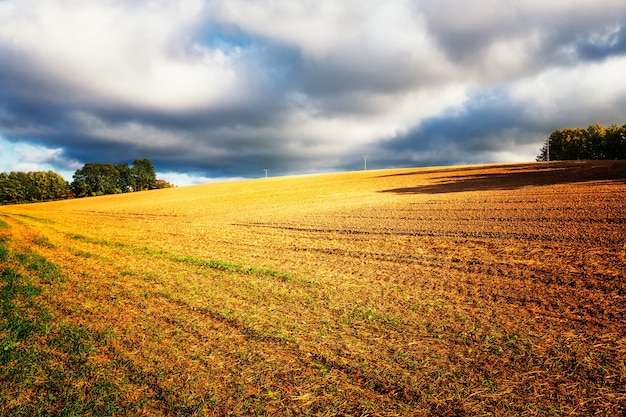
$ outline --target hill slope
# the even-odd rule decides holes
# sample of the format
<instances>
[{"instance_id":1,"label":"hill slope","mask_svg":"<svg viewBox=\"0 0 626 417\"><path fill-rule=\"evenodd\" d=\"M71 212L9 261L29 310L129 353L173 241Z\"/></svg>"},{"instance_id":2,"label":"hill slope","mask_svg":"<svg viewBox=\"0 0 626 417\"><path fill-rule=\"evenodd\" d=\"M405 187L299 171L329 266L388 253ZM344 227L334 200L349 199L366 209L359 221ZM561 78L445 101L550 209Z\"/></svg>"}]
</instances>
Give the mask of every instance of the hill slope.
<instances>
[{"instance_id":1,"label":"hill slope","mask_svg":"<svg viewBox=\"0 0 626 417\"><path fill-rule=\"evenodd\" d=\"M618 414L626 410L626 327L623 321L626 310L626 208L626 161L571 162L372 171L232 182L41 204L2 207L3 312L0 411L22 416L49 409L54 413L146 415L537 415Z\"/></svg>"}]
</instances>

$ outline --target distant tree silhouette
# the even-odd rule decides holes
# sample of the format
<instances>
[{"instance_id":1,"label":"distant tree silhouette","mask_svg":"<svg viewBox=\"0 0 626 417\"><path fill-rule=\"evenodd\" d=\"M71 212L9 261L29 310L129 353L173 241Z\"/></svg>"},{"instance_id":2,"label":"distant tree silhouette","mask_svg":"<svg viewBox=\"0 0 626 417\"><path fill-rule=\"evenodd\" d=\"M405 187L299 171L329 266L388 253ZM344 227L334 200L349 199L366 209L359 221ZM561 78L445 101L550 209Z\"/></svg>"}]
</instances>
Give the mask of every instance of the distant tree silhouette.
<instances>
[{"instance_id":1,"label":"distant tree silhouette","mask_svg":"<svg viewBox=\"0 0 626 417\"><path fill-rule=\"evenodd\" d=\"M626 125L621 126L613 125L606 128L599 124L591 124L587 129L579 128L566 128L557 130L552 133L540 151L536 161L557 160L576 160L621 159L626 159Z\"/></svg>"},{"instance_id":2,"label":"distant tree silhouette","mask_svg":"<svg viewBox=\"0 0 626 417\"><path fill-rule=\"evenodd\" d=\"M0 204L13 204L48 201L66 198L69 185L62 176L52 171L45 172L22 172L0 173Z\"/></svg>"},{"instance_id":3,"label":"distant tree silhouette","mask_svg":"<svg viewBox=\"0 0 626 417\"><path fill-rule=\"evenodd\" d=\"M62 176L52 171L44 172L22 172L0 173L0 204L16 204L47 201L75 197L95 196L100 195L174 187L169 182L162 180L157 180L152 162L148 159L136 159L131 167L128 163L122 163L115 165L108 163L87 163L74 173L72 184L68 183Z\"/></svg>"},{"instance_id":4,"label":"distant tree silhouette","mask_svg":"<svg viewBox=\"0 0 626 417\"><path fill-rule=\"evenodd\" d=\"M117 184L120 174L116 167L112 164L92 163L86 163L82 169L77 170L73 176L74 180L70 186L72 191L78 197L103 195L106 194L113 194L121 191L117 188Z\"/></svg>"},{"instance_id":5,"label":"distant tree silhouette","mask_svg":"<svg viewBox=\"0 0 626 417\"><path fill-rule=\"evenodd\" d=\"M134 186L136 191L148 190L156 188L156 176L154 168L151 161L148 159L138 159L133 162L133 166L131 170L131 174L134 179Z\"/></svg>"},{"instance_id":6,"label":"distant tree silhouette","mask_svg":"<svg viewBox=\"0 0 626 417\"><path fill-rule=\"evenodd\" d=\"M133 162L133 167L126 163L122 163L115 165L108 163L86 163L83 168L76 171L73 177L73 181L70 186L72 192L78 197L90 196L148 190L157 188L157 183L156 174L152 162L148 159L138 159Z\"/></svg>"},{"instance_id":7,"label":"distant tree silhouette","mask_svg":"<svg viewBox=\"0 0 626 417\"><path fill-rule=\"evenodd\" d=\"M116 165L119 175L117 179L117 187L122 193L134 191L136 189L135 180L133 175L132 168L128 163L122 163Z\"/></svg>"}]
</instances>

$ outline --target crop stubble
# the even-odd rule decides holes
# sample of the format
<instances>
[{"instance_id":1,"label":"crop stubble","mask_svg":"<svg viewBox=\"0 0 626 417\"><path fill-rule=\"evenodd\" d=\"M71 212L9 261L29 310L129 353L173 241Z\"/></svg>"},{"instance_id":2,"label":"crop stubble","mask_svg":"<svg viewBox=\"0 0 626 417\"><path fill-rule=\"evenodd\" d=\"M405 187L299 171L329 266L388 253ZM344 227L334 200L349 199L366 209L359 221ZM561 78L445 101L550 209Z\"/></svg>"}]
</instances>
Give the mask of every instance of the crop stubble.
<instances>
[{"instance_id":1,"label":"crop stubble","mask_svg":"<svg viewBox=\"0 0 626 417\"><path fill-rule=\"evenodd\" d=\"M127 414L288 415L617 415L626 411L626 336L624 320L626 309L626 255L625 162L527 164L461 168L376 171L226 183L70 201L2 208L12 238L62 267L67 276L62 285L47 288L44 300L62 320L97 334L107 334L89 353L89 361L122 392L118 400ZM45 392L45 383L29 388Z\"/></svg>"}]
</instances>

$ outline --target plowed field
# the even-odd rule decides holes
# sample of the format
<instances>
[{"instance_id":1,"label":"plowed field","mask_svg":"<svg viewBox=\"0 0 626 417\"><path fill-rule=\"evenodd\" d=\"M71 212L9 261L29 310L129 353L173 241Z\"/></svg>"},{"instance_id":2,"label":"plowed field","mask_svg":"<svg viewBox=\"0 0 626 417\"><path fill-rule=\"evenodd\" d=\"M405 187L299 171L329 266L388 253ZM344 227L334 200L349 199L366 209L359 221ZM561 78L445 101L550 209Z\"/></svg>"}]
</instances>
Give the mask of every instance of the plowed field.
<instances>
[{"instance_id":1,"label":"plowed field","mask_svg":"<svg viewBox=\"0 0 626 417\"><path fill-rule=\"evenodd\" d=\"M251 180L29 205L0 207L0 314L0 415L210 415L326 416L625 415L626 405L626 161L571 162L373 171Z\"/></svg>"}]
</instances>

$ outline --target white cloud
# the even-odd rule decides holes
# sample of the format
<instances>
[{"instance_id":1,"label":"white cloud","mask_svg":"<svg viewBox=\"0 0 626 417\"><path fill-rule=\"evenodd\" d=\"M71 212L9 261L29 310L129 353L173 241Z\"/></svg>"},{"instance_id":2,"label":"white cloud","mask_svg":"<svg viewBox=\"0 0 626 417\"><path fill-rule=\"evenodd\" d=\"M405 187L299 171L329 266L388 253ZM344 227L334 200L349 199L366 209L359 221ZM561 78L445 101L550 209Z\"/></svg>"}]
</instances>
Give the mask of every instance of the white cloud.
<instances>
[{"instance_id":1,"label":"white cloud","mask_svg":"<svg viewBox=\"0 0 626 417\"><path fill-rule=\"evenodd\" d=\"M157 172L157 178L162 179L176 186L183 186L203 184L216 182L235 181L245 179L240 177L232 177L228 178L220 177L214 178L201 175L185 173L175 172Z\"/></svg>"},{"instance_id":2,"label":"white cloud","mask_svg":"<svg viewBox=\"0 0 626 417\"><path fill-rule=\"evenodd\" d=\"M93 1L89 2L60 0L48 1L21 0L18 2L6 1L0 4L0 44L24 55L41 66L40 70L91 100L103 100L177 111L211 105L231 99L244 81L240 77L236 56L227 55L222 51L207 48L190 40L188 35L199 22L198 18L204 7L202 1L194 0L129 3L114 1Z\"/></svg>"},{"instance_id":3,"label":"white cloud","mask_svg":"<svg viewBox=\"0 0 626 417\"><path fill-rule=\"evenodd\" d=\"M169 130L156 126L135 121L125 121L118 123L110 123L100 118L96 115L81 111L72 112L72 119L82 131L89 131L91 136L106 141L110 143L133 144L138 147L153 150L184 146L189 134L185 132Z\"/></svg>"},{"instance_id":4,"label":"white cloud","mask_svg":"<svg viewBox=\"0 0 626 417\"><path fill-rule=\"evenodd\" d=\"M422 120L439 114L446 109L460 105L466 98L466 85L451 85L443 88L407 91L402 94L374 95L362 97L362 101L368 103L373 109L364 113L338 118L331 114L325 115L320 111L308 109L300 113L294 113L292 127L290 135L309 136L316 142L331 142L337 145L351 146L359 144L365 144L382 139L394 137L405 132L416 125ZM341 139L336 138L339 133Z\"/></svg>"},{"instance_id":5,"label":"white cloud","mask_svg":"<svg viewBox=\"0 0 626 417\"><path fill-rule=\"evenodd\" d=\"M564 68L556 68L545 71L536 76L520 80L512 85L510 91L510 98L515 101L523 103L526 110L531 119L542 121L552 121L556 127L585 126L592 123L615 123L626 119L626 85L623 81L623 74L626 74L626 57L620 57L601 62Z\"/></svg>"},{"instance_id":6,"label":"white cloud","mask_svg":"<svg viewBox=\"0 0 626 417\"><path fill-rule=\"evenodd\" d=\"M82 166L76 161L67 159L62 148L49 148L26 143L12 143L0 136L0 172L26 172L47 171L51 170L57 172L67 179L71 178L74 171Z\"/></svg>"},{"instance_id":7,"label":"white cloud","mask_svg":"<svg viewBox=\"0 0 626 417\"><path fill-rule=\"evenodd\" d=\"M337 2L333 0L295 2L289 0L275 1L270 3L248 0L224 0L212 2L211 12L221 20L232 23L254 34L274 39L299 50L306 62L324 61L340 68L346 68L383 77L378 71L382 68L393 72L396 77L404 70L411 71L416 76L427 72L429 76L441 78L451 70L445 58L439 51L427 31L427 25L423 16L416 12L413 2L401 0L392 2L354 0Z\"/></svg>"},{"instance_id":8,"label":"white cloud","mask_svg":"<svg viewBox=\"0 0 626 417\"><path fill-rule=\"evenodd\" d=\"M52 149L28 144L16 144L14 147L14 151L17 157L26 162L37 163L41 163L60 158L63 152L61 148Z\"/></svg>"}]
</instances>

